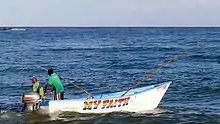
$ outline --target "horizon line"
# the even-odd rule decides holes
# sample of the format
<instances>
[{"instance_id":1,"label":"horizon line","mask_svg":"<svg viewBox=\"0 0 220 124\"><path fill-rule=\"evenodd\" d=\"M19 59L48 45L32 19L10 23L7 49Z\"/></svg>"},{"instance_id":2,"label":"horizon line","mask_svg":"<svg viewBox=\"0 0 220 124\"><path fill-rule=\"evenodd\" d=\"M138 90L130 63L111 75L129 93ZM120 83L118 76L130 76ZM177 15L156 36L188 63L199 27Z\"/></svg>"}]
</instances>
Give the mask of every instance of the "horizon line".
<instances>
[{"instance_id":1,"label":"horizon line","mask_svg":"<svg viewBox=\"0 0 220 124\"><path fill-rule=\"evenodd\" d=\"M144 26L136 25L107 25L82 25L76 26L78 25L74 26L75 25L71 26L67 26L63 25L57 26L53 25L55 26L39 25L32 25L34 26L29 25L25 26L26 25L21 26L23 25L17 26L4 26L0 25L0 28L205 28L203 27L212 28L220 28L220 25L142 25Z\"/></svg>"}]
</instances>

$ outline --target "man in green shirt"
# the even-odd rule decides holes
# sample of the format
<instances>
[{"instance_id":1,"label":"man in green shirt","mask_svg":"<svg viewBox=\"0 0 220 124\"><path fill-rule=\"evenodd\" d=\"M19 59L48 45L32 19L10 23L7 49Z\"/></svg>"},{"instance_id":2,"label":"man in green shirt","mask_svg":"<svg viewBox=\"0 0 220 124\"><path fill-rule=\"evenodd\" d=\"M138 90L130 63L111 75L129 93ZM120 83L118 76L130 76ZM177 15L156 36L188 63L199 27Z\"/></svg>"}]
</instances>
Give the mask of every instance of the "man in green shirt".
<instances>
[{"instance_id":1,"label":"man in green shirt","mask_svg":"<svg viewBox=\"0 0 220 124\"><path fill-rule=\"evenodd\" d=\"M53 87L54 95L54 100L63 100L64 98L64 88L60 79L58 75L54 73L52 69L48 69L48 73L49 77L47 85L45 87L45 91L47 90L48 84Z\"/></svg>"}]
</instances>

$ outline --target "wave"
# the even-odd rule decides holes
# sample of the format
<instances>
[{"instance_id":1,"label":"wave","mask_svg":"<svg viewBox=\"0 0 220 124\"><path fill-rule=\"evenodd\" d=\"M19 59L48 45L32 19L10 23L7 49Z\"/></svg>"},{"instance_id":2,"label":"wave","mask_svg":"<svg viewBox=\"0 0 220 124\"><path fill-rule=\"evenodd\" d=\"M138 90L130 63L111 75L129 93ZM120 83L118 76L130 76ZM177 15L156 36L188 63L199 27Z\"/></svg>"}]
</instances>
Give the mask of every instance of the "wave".
<instances>
[{"instance_id":1,"label":"wave","mask_svg":"<svg viewBox=\"0 0 220 124\"><path fill-rule=\"evenodd\" d=\"M0 117L1 119L12 118L19 117L23 115L21 113L9 110L0 110Z\"/></svg>"},{"instance_id":2,"label":"wave","mask_svg":"<svg viewBox=\"0 0 220 124\"><path fill-rule=\"evenodd\" d=\"M48 52L52 51L50 52L61 52L78 51L85 51L89 52L93 51L98 52L121 52L138 51L146 51L153 52L151 51L156 52L174 52L178 53L182 50L183 50L182 48L170 47L144 47L140 46L124 47L120 46L116 47L108 46L105 47L102 46L98 47L69 47L57 48L53 48L43 47L35 48L33 49L39 51L43 52L42 51Z\"/></svg>"},{"instance_id":3,"label":"wave","mask_svg":"<svg viewBox=\"0 0 220 124\"><path fill-rule=\"evenodd\" d=\"M42 70L37 68L35 67L37 66L33 66L26 64L28 65L15 65L11 66L3 67L0 68L0 72L5 72L3 73L10 72L14 72L12 73L20 72L18 73L27 72L35 72L39 73L43 71Z\"/></svg>"},{"instance_id":4,"label":"wave","mask_svg":"<svg viewBox=\"0 0 220 124\"><path fill-rule=\"evenodd\" d=\"M190 58L199 59L220 59L220 55L215 54L217 55L208 55L200 54L196 54L194 55L189 55Z\"/></svg>"},{"instance_id":5,"label":"wave","mask_svg":"<svg viewBox=\"0 0 220 124\"><path fill-rule=\"evenodd\" d=\"M22 28L13 28L9 30L13 31L26 31L26 29Z\"/></svg>"},{"instance_id":6,"label":"wave","mask_svg":"<svg viewBox=\"0 0 220 124\"><path fill-rule=\"evenodd\" d=\"M210 93L219 94L220 92L220 87L218 86L212 86L214 87L208 86L203 86L205 87L201 87L200 90L203 92Z\"/></svg>"}]
</instances>

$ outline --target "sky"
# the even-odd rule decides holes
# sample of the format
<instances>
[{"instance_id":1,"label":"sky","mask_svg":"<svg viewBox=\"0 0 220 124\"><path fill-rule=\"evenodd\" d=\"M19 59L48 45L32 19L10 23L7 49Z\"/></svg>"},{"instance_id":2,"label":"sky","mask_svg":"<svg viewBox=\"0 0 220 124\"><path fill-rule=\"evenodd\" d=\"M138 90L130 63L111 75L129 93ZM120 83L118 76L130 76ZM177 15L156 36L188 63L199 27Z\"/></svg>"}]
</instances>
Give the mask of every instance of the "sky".
<instances>
[{"instance_id":1,"label":"sky","mask_svg":"<svg viewBox=\"0 0 220 124\"><path fill-rule=\"evenodd\" d=\"M74 26L87 26L85 27L92 26L220 26L220 0L0 0L0 26Z\"/></svg>"}]
</instances>

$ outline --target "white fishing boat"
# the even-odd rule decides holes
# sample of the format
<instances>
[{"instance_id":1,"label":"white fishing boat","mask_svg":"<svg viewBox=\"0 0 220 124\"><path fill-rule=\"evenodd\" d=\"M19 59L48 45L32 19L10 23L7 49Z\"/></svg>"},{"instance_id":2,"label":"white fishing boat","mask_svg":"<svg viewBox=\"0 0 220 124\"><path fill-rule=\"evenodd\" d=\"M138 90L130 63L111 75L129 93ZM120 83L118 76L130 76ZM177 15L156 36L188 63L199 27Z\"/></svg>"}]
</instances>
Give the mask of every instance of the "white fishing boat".
<instances>
[{"instance_id":1,"label":"white fishing boat","mask_svg":"<svg viewBox=\"0 0 220 124\"><path fill-rule=\"evenodd\" d=\"M76 99L53 100L47 100L41 101L39 105L39 110L37 107L36 111L41 111L49 113L63 112L68 111L68 112L89 113L100 113L121 112L141 112L154 109L157 108L164 95L168 89L172 81L168 81L168 82L161 83L156 85L152 85L139 88L132 89L124 95L122 97L122 95L125 91L108 94L98 95L95 96L91 99L86 98ZM29 101L29 104L27 108L29 110L35 110L35 109L32 105L36 103L36 101L30 102L30 101L34 99L38 99L35 94L27 94L23 96L23 100L25 101Z\"/></svg>"}]
</instances>

